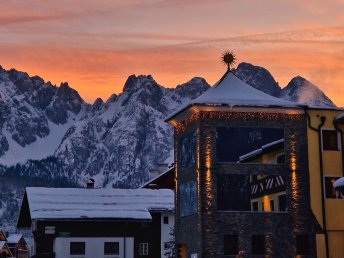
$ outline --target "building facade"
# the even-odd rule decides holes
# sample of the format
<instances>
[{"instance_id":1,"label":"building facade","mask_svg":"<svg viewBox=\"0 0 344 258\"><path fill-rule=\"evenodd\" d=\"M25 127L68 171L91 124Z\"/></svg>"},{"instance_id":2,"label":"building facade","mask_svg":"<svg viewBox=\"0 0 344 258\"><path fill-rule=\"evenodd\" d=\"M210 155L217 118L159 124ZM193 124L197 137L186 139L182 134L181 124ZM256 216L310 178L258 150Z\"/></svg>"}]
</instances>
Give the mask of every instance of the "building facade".
<instances>
[{"instance_id":1,"label":"building facade","mask_svg":"<svg viewBox=\"0 0 344 258\"><path fill-rule=\"evenodd\" d=\"M116 258L165 257L166 248L165 243L170 242L170 232L174 222L173 216L174 200L174 193L170 190L132 189L92 189L70 188L27 188L22 205L18 221L18 228L30 227L32 231L31 248L31 257L44 258L57 258L80 257L86 258L103 257Z\"/></svg>"},{"instance_id":2,"label":"building facade","mask_svg":"<svg viewBox=\"0 0 344 258\"><path fill-rule=\"evenodd\" d=\"M179 257L205 258L220 257L315 257L319 256L320 240L326 233L315 211L313 189L320 186L314 186L312 174L318 173L311 165L318 161L310 150L308 118L305 112L305 107L269 96L252 88L241 81L233 74L228 71L214 87L166 120L174 126L175 134L175 173L176 177L175 214L175 236ZM336 172L340 173L340 168L336 168Z\"/></svg>"},{"instance_id":3,"label":"building facade","mask_svg":"<svg viewBox=\"0 0 344 258\"><path fill-rule=\"evenodd\" d=\"M344 200L342 195L337 195L333 185L335 181L344 176L343 163L343 141L344 121L340 118L344 110L328 109L310 108L304 113L308 118L308 130L307 135L309 159L310 182L311 204L312 210L318 222L324 231L316 236L317 248L317 253L320 258L326 257L344 258Z\"/></svg>"}]
</instances>

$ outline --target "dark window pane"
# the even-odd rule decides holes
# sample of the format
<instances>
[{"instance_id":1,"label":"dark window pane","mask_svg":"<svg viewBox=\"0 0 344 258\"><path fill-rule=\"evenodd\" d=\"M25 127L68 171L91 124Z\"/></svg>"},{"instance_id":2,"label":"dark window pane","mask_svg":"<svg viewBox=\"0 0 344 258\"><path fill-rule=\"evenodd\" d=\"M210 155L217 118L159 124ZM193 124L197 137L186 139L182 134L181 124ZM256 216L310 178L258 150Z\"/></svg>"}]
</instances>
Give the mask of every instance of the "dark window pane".
<instances>
[{"instance_id":1,"label":"dark window pane","mask_svg":"<svg viewBox=\"0 0 344 258\"><path fill-rule=\"evenodd\" d=\"M275 209L274 200L270 200L270 211L274 211Z\"/></svg>"},{"instance_id":2,"label":"dark window pane","mask_svg":"<svg viewBox=\"0 0 344 258\"><path fill-rule=\"evenodd\" d=\"M333 130L322 130L322 142L323 150L339 150L338 141L338 137L337 139L338 134L337 131Z\"/></svg>"},{"instance_id":3,"label":"dark window pane","mask_svg":"<svg viewBox=\"0 0 344 258\"><path fill-rule=\"evenodd\" d=\"M278 197L278 201L279 211L283 212L286 211L286 195L284 194L279 196Z\"/></svg>"},{"instance_id":4,"label":"dark window pane","mask_svg":"<svg viewBox=\"0 0 344 258\"><path fill-rule=\"evenodd\" d=\"M297 255L308 255L310 254L309 239L309 235L297 235L296 238L296 243Z\"/></svg>"},{"instance_id":5,"label":"dark window pane","mask_svg":"<svg viewBox=\"0 0 344 258\"><path fill-rule=\"evenodd\" d=\"M105 242L104 245L104 254L107 255L118 255L119 253L119 242Z\"/></svg>"},{"instance_id":6,"label":"dark window pane","mask_svg":"<svg viewBox=\"0 0 344 258\"><path fill-rule=\"evenodd\" d=\"M70 242L70 255L84 255L85 253L85 242Z\"/></svg>"},{"instance_id":7,"label":"dark window pane","mask_svg":"<svg viewBox=\"0 0 344 258\"><path fill-rule=\"evenodd\" d=\"M179 153L178 162L180 168L186 168L194 164L195 164L196 150L196 133L194 132L190 134L185 136L180 139L180 145L179 149L180 149Z\"/></svg>"},{"instance_id":8,"label":"dark window pane","mask_svg":"<svg viewBox=\"0 0 344 258\"><path fill-rule=\"evenodd\" d=\"M338 177L325 177L325 188L326 198L333 199L331 198L336 198L336 193L334 188L333 185L336 180L340 178Z\"/></svg>"},{"instance_id":9,"label":"dark window pane","mask_svg":"<svg viewBox=\"0 0 344 258\"><path fill-rule=\"evenodd\" d=\"M251 200L250 195L251 197L250 176L246 175L228 174L230 175L218 175L217 200L218 210L228 210L245 211L249 211L251 207Z\"/></svg>"},{"instance_id":10,"label":"dark window pane","mask_svg":"<svg viewBox=\"0 0 344 258\"><path fill-rule=\"evenodd\" d=\"M163 217L163 222L164 224L168 224L169 222L169 218L166 216Z\"/></svg>"},{"instance_id":11,"label":"dark window pane","mask_svg":"<svg viewBox=\"0 0 344 258\"><path fill-rule=\"evenodd\" d=\"M279 155L277 158L277 164L284 164L285 162L285 155L283 154L284 155Z\"/></svg>"},{"instance_id":12,"label":"dark window pane","mask_svg":"<svg viewBox=\"0 0 344 258\"><path fill-rule=\"evenodd\" d=\"M265 236L263 235L252 235L252 254L255 255L264 255L265 253Z\"/></svg>"},{"instance_id":13,"label":"dark window pane","mask_svg":"<svg viewBox=\"0 0 344 258\"><path fill-rule=\"evenodd\" d=\"M224 255L237 255L238 253L238 235L224 235Z\"/></svg>"},{"instance_id":14,"label":"dark window pane","mask_svg":"<svg viewBox=\"0 0 344 258\"><path fill-rule=\"evenodd\" d=\"M284 153L284 130L276 128L256 128L234 127L226 128L228 127L219 127L217 130L216 146L217 150L217 160L220 162L229 162L252 163L277 163L277 157Z\"/></svg>"},{"instance_id":15,"label":"dark window pane","mask_svg":"<svg viewBox=\"0 0 344 258\"><path fill-rule=\"evenodd\" d=\"M184 184L181 184L179 187L180 208L180 216L186 216L194 214L197 212L197 187L196 182L192 181Z\"/></svg>"},{"instance_id":16,"label":"dark window pane","mask_svg":"<svg viewBox=\"0 0 344 258\"><path fill-rule=\"evenodd\" d=\"M254 202L252 202L252 211L258 211L258 202L256 201Z\"/></svg>"}]
</instances>

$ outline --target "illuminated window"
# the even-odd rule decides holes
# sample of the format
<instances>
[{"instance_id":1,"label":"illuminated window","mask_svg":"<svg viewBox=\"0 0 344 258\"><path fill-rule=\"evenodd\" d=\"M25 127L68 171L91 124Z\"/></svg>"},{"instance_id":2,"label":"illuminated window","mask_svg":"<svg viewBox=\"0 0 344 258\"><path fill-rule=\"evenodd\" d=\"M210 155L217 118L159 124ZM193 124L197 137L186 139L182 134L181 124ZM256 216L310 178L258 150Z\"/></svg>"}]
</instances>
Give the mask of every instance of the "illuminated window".
<instances>
[{"instance_id":1,"label":"illuminated window","mask_svg":"<svg viewBox=\"0 0 344 258\"><path fill-rule=\"evenodd\" d=\"M265 245L265 236L263 235L252 235L251 244L252 251L252 255L265 255L266 250Z\"/></svg>"},{"instance_id":2,"label":"illuminated window","mask_svg":"<svg viewBox=\"0 0 344 258\"><path fill-rule=\"evenodd\" d=\"M85 242L70 242L70 255L85 255Z\"/></svg>"},{"instance_id":3,"label":"illuminated window","mask_svg":"<svg viewBox=\"0 0 344 258\"><path fill-rule=\"evenodd\" d=\"M338 133L336 130L322 130L322 146L323 150L339 151L339 146Z\"/></svg>"},{"instance_id":4,"label":"illuminated window","mask_svg":"<svg viewBox=\"0 0 344 258\"><path fill-rule=\"evenodd\" d=\"M224 255L237 255L238 253L238 235L224 235Z\"/></svg>"},{"instance_id":5,"label":"illuminated window","mask_svg":"<svg viewBox=\"0 0 344 258\"><path fill-rule=\"evenodd\" d=\"M142 255L148 255L148 243L140 243L139 246L139 254Z\"/></svg>"},{"instance_id":6,"label":"illuminated window","mask_svg":"<svg viewBox=\"0 0 344 258\"><path fill-rule=\"evenodd\" d=\"M119 253L119 242L104 242L104 255L118 255Z\"/></svg>"}]
</instances>

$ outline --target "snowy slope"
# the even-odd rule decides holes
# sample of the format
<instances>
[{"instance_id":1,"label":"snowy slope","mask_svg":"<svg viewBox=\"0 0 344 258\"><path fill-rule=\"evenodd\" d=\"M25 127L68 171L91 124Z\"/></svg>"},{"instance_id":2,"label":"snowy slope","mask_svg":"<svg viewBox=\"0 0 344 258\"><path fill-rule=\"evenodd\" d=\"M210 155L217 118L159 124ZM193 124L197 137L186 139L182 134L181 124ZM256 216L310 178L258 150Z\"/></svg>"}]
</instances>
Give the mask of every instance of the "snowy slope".
<instances>
[{"instance_id":1,"label":"snowy slope","mask_svg":"<svg viewBox=\"0 0 344 258\"><path fill-rule=\"evenodd\" d=\"M282 89L280 97L283 99L303 104L307 104L313 106L320 106L335 107L335 104L316 86L307 80L299 76L297 76L290 81L286 87Z\"/></svg>"},{"instance_id":2,"label":"snowy slope","mask_svg":"<svg viewBox=\"0 0 344 258\"><path fill-rule=\"evenodd\" d=\"M88 106L80 97L76 91L72 89L65 83L58 87L54 86L48 82L46 83L39 76L31 77L25 73L14 70L14 69L7 71L0 67L0 164L5 165L12 165L25 162L29 159L41 159L53 154L56 149L59 145L63 136L67 130L81 115Z\"/></svg>"}]
</instances>

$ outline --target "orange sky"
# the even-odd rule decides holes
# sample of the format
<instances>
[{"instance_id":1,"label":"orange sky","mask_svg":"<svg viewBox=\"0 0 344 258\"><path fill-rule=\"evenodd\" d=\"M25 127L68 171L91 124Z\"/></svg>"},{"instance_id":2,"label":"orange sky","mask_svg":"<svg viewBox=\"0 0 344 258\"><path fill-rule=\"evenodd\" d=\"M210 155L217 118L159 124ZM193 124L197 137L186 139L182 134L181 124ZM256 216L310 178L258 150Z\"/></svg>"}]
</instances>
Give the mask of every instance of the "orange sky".
<instances>
[{"instance_id":1,"label":"orange sky","mask_svg":"<svg viewBox=\"0 0 344 258\"><path fill-rule=\"evenodd\" d=\"M239 62L243 61L262 66L269 70L283 88L293 76L301 75L318 86L339 106L344 106L344 0L321 1L291 0L216 0L128 0L124 1L106 0L8 0L2 2L0 8L0 65L7 69L14 68L25 71L32 75L38 75L56 84L66 80L86 101L91 102L97 97L101 97L105 100L113 93L120 93L127 77L131 74L151 74L159 84L169 87L185 82L196 76L204 77L211 85L220 78L226 67L220 63L220 55L224 50L229 49L235 51Z\"/></svg>"}]
</instances>

